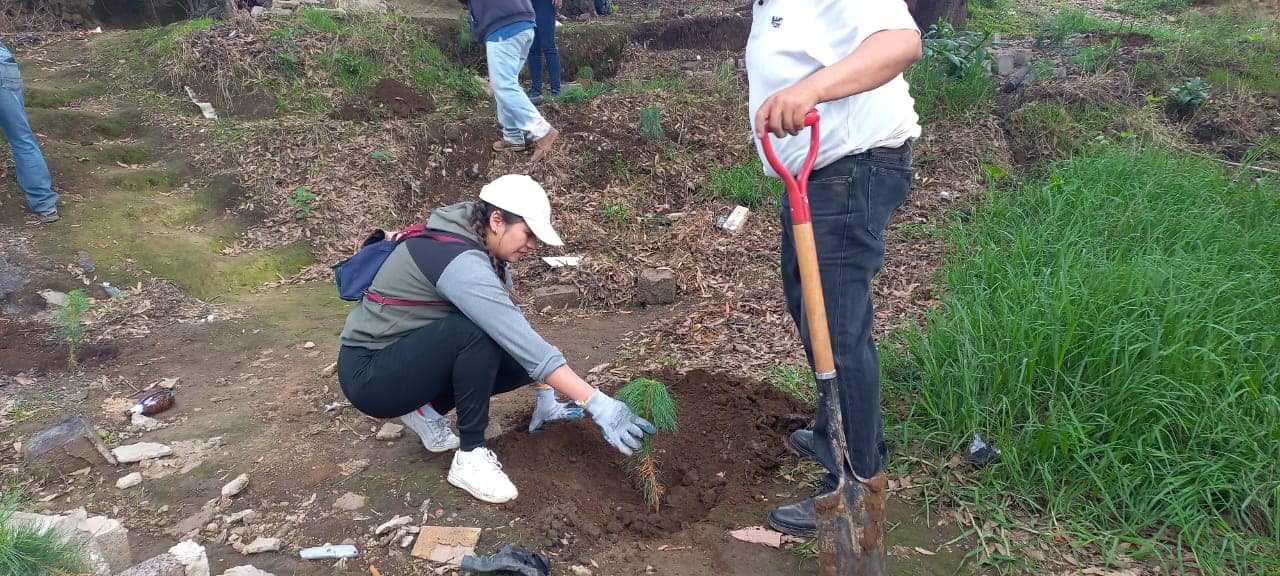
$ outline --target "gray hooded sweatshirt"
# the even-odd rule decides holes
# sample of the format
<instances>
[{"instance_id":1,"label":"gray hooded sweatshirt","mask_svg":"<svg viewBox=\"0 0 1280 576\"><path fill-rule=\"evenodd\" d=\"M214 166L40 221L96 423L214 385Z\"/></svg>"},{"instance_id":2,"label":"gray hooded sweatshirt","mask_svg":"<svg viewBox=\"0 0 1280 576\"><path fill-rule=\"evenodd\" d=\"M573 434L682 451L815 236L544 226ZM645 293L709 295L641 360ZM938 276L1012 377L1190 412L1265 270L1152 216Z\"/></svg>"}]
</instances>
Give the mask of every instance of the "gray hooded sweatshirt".
<instances>
[{"instance_id":1,"label":"gray hooded sweatshirt","mask_svg":"<svg viewBox=\"0 0 1280 576\"><path fill-rule=\"evenodd\" d=\"M431 306L414 306L379 304L368 298L362 299L350 313L340 337L341 345L377 349L385 348L410 332L452 314L463 314L478 326L519 363L535 381L541 381L566 362L561 352L538 335L512 300L508 291L510 284L499 279L480 240L468 225L473 203L463 202L435 210L427 222L429 231L445 232L453 241L445 242L427 237L412 238L404 241L392 251L375 276L369 290L385 298L439 303Z\"/></svg>"}]
</instances>

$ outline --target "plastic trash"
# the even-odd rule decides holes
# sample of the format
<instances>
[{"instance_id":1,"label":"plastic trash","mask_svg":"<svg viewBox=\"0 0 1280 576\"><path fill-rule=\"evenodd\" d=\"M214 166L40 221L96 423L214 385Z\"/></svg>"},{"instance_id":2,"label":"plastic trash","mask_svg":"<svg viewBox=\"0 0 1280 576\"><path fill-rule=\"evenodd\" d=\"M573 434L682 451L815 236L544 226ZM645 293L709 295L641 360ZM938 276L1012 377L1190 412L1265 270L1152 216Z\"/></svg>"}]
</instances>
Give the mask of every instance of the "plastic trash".
<instances>
[{"instance_id":1,"label":"plastic trash","mask_svg":"<svg viewBox=\"0 0 1280 576\"><path fill-rule=\"evenodd\" d=\"M144 397L135 405L130 410L131 413L140 414L148 416L165 411L172 407L174 400L174 394L172 390L161 388Z\"/></svg>"},{"instance_id":2,"label":"plastic trash","mask_svg":"<svg viewBox=\"0 0 1280 576\"><path fill-rule=\"evenodd\" d=\"M358 556L359 553L357 547L353 545L337 545L327 544L322 546L306 548L300 550L300 554L301 558L310 560L319 559L327 559L350 558Z\"/></svg>"},{"instance_id":3,"label":"plastic trash","mask_svg":"<svg viewBox=\"0 0 1280 576\"><path fill-rule=\"evenodd\" d=\"M101 286L108 295L113 298L117 298L122 296L126 294L125 292L113 286L108 282L102 282Z\"/></svg>"},{"instance_id":4,"label":"plastic trash","mask_svg":"<svg viewBox=\"0 0 1280 576\"><path fill-rule=\"evenodd\" d=\"M481 557L468 555L462 559L460 567L462 571L479 573L503 571L520 576L549 576L551 567L550 559L547 555L535 553L515 545L507 544L499 552L491 556Z\"/></svg>"},{"instance_id":5,"label":"plastic trash","mask_svg":"<svg viewBox=\"0 0 1280 576\"><path fill-rule=\"evenodd\" d=\"M975 434L969 446L968 462L976 467L980 467L984 466L1000 456L1000 450L992 444L986 443L977 432Z\"/></svg>"}]
</instances>

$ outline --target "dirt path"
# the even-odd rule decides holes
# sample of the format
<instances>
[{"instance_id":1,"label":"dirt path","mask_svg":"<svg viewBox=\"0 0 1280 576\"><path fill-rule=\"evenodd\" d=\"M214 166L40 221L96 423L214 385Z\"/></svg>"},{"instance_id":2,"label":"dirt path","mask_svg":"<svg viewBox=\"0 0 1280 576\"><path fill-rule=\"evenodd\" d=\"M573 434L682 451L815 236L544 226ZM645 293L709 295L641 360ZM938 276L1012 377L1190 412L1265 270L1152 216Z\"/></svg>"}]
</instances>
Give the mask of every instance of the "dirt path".
<instances>
[{"instance_id":1,"label":"dirt path","mask_svg":"<svg viewBox=\"0 0 1280 576\"><path fill-rule=\"evenodd\" d=\"M636 506L639 496L620 481L621 459L586 465L585 457L611 458L589 422L576 422L533 437L524 432L532 397L521 391L496 400L490 433L517 486L537 486L512 505L493 507L474 502L443 482L450 457L426 453L412 437L379 442L372 437L381 423L348 409L325 410L343 400L336 380L321 373L334 358L346 308L326 283L262 287L310 261L305 245L229 257L218 252L242 227L226 210L238 192L233 182L207 174L186 151L212 143L211 130L176 130L171 116L154 112L143 95L114 96L86 59L95 39L71 38L17 51L30 92L49 98L30 112L66 203L62 223L40 227L25 212L11 177L1 178L0 236L19 267L26 284L9 300L28 304L0 318L3 397L6 443L24 438L52 422L77 412L89 418L113 446L145 441L168 443L177 455L150 466L96 466L85 474L32 479L29 487L44 510L65 510L80 506L121 519L129 529L137 560L165 550L180 538L194 536L207 546L214 573L247 562L279 574L337 573L326 564L297 560L298 547L352 541L363 552L346 566L352 573L421 574L429 568L371 530L397 514L448 526L483 526L482 553L512 542L553 552L560 574L572 563L594 565L598 574L812 574L817 565L794 554L731 540L726 530L761 523L769 506L800 497L803 490L782 474L798 462L779 449L782 433L803 423L808 414L759 414L745 397L787 406L778 392L708 374L688 381L671 376L687 411L710 414L680 452L667 455L693 500L675 522L659 517L612 527L609 516L623 506ZM83 372L59 373L63 352L32 319L40 310L39 290L86 286L93 296L110 303L100 281L136 289L123 306L125 329L85 350ZM535 324L581 370L616 360L626 333L657 320L685 313L682 305L607 313L535 315ZM963 553L962 546L940 546L956 535L931 528L915 506L895 500L890 509L892 566L899 574L952 574ZM128 425L120 414L150 383L178 377L175 408L157 416L161 427L151 431ZM206 505L225 483L243 472L251 475L250 488L214 513ZM284 540L283 552L243 557L230 543L270 535ZM336 511L332 504L347 491L368 497L364 508ZM140 488L117 490L115 479L140 468L146 478ZM171 279L180 291L162 293L151 280ZM713 480L720 458L734 483ZM226 515L251 509L257 514L236 524ZM81 251L94 263L92 272L74 264ZM742 425L753 427L749 442L736 434ZM24 385L11 378L20 371L35 379ZM749 465L736 461L744 454L760 460ZM6 448L3 460L13 464L16 455ZM937 556L915 552L942 548Z\"/></svg>"}]
</instances>

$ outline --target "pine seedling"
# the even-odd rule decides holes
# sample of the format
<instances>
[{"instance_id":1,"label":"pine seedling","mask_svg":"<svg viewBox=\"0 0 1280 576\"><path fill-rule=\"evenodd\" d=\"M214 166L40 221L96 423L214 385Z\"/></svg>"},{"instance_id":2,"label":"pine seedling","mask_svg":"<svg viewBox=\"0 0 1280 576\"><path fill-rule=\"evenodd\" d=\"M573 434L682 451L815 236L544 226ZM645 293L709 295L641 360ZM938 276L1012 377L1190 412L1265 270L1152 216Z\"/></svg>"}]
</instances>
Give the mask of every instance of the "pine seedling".
<instances>
[{"instance_id":1,"label":"pine seedling","mask_svg":"<svg viewBox=\"0 0 1280 576\"><path fill-rule=\"evenodd\" d=\"M645 139L649 141L656 142L664 140L666 136L661 121L661 110L656 105L643 108L640 115L640 128Z\"/></svg>"},{"instance_id":2,"label":"pine seedling","mask_svg":"<svg viewBox=\"0 0 1280 576\"><path fill-rule=\"evenodd\" d=\"M663 383L649 378L637 378L618 391L617 398L626 404L632 412L646 419L659 431L672 432L677 431L677 407ZM658 469L658 461L653 452L652 435L646 435L640 448L633 453L628 462L627 470L643 493L647 504L656 511L660 510L661 498L665 492Z\"/></svg>"},{"instance_id":3,"label":"pine seedling","mask_svg":"<svg viewBox=\"0 0 1280 576\"><path fill-rule=\"evenodd\" d=\"M69 293L66 303L58 310L54 312L53 319L61 325L56 335L66 343L68 350L68 369L73 370L77 367L76 352L83 340L86 326L83 321L83 317L90 305L90 301L84 290L76 289Z\"/></svg>"},{"instance_id":4,"label":"pine seedling","mask_svg":"<svg viewBox=\"0 0 1280 576\"><path fill-rule=\"evenodd\" d=\"M11 519L24 501L24 495L18 492L12 492L0 500L0 572L6 574L41 575L81 574L84 569L83 552L84 540L52 529L42 532L37 525L27 522L12 522Z\"/></svg>"}]
</instances>

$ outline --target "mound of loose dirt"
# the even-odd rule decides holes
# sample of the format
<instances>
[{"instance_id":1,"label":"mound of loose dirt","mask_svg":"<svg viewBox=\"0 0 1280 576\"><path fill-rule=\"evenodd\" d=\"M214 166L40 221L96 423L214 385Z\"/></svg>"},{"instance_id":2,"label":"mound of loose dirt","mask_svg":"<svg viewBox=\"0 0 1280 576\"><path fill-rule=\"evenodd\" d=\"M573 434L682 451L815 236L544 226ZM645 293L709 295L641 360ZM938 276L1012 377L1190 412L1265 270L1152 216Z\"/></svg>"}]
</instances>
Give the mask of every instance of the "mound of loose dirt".
<instances>
[{"instance_id":1,"label":"mound of loose dirt","mask_svg":"<svg viewBox=\"0 0 1280 576\"><path fill-rule=\"evenodd\" d=\"M531 435L522 430L509 432L490 443L523 495L508 506L522 516L537 518L548 511L548 501L560 502L559 510L574 509L568 518L576 525L578 537L591 540L604 534L626 533L643 538L669 533L704 519L717 506L733 506L756 500L786 454L782 439L786 433L805 425L810 408L766 385L695 369L682 378L664 379L680 408L678 433L659 434L654 441L666 494L659 512L649 509L625 471L625 459L603 440L595 424L587 422L557 425Z\"/></svg>"},{"instance_id":2,"label":"mound of loose dirt","mask_svg":"<svg viewBox=\"0 0 1280 576\"><path fill-rule=\"evenodd\" d=\"M361 120L369 120L373 118L376 110L381 110L394 117L409 118L429 114L437 109L434 100L430 95L424 96L412 87L402 82L384 77L376 85L372 97L363 104L349 103L331 114L331 118L348 121Z\"/></svg>"}]
</instances>

